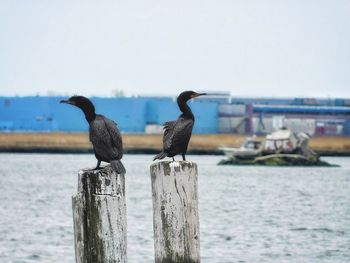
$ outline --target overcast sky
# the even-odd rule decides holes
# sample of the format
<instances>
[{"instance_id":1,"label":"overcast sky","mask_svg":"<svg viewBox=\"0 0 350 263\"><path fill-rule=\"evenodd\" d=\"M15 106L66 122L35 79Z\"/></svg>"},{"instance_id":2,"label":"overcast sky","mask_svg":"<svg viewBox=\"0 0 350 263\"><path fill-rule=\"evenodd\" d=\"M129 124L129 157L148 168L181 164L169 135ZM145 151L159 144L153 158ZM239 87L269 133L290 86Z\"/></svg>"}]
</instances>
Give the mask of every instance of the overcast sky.
<instances>
[{"instance_id":1,"label":"overcast sky","mask_svg":"<svg viewBox=\"0 0 350 263\"><path fill-rule=\"evenodd\" d=\"M101 1L73 0L46 1L22 0L0 0L0 95L33 95L62 94L67 95L76 94L110 96L117 90L123 90L126 95L149 94L176 94L183 90L197 90L230 91L233 96L295 97L350 97L350 0L344 0L263 0L212 0L161 1L147 0L105 0Z\"/></svg>"}]
</instances>

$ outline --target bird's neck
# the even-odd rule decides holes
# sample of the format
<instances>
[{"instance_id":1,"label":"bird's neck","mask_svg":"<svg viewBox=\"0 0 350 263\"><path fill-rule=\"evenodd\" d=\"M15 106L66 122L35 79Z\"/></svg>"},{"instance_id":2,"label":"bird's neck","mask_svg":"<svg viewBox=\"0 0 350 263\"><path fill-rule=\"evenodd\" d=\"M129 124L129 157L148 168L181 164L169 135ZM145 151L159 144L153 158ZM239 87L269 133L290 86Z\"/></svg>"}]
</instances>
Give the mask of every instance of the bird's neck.
<instances>
[{"instance_id":1,"label":"bird's neck","mask_svg":"<svg viewBox=\"0 0 350 263\"><path fill-rule=\"evenodd\" d=\"M82 108L83 111L86 119L88 123L90 123L95 120L96 116L95 111L93 108L89 107L84 107L86 108Z\"/></svg>"},{"instance_id":2,"label":"bird's neck","mask_svg":"<svg viewBox=\"0 0 350 263\"><path fill-rule=\"evenodd\" d=\"M190 108L187 103L187 102L180 101L182 102L178 102L178 105L181 111L182 113L183 111L183 116L185 116L194 120L194 116L191 109Z\"/></svg>"}]
</instances>

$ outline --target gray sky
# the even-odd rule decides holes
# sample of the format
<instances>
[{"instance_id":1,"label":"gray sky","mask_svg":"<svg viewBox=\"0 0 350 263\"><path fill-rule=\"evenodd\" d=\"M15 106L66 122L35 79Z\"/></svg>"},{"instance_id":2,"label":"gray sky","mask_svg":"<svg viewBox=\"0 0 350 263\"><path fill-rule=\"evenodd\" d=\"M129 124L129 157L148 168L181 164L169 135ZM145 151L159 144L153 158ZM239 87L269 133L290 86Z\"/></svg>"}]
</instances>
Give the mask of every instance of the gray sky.
<instances>
[{"instance_id":1,"label":"gray sky","mask_svg":"<svg viewBox=\"0 0 350 263\"><path fill-rule=\"evenodd\" d=\"M350 97L350 0L344 0L263 0L212 0L189 1L121 0L88 1L84 0L37 0L0 0L0 95L47 95L48 91L60 94L75 94L111 96L114 90L124 90L126 95L144 94L175 94L186 89L230 91L233 96L297 97Z\"/></svg>"}]
</instances>

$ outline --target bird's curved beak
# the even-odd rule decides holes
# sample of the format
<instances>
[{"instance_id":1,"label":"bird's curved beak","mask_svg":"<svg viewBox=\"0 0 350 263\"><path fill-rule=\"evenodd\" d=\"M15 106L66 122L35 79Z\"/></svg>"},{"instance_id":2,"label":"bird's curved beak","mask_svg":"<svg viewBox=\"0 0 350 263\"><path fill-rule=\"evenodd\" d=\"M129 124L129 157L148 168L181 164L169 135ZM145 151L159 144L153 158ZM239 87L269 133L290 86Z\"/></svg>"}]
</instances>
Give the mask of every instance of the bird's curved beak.
<instances>
[{"instance_id":1,"label":"bird's curved beak","mask_svg":"<svg viewBox=\"0 0 350 263\"><path fill-rule=\"evenodd\" d=\"M207 95L207 93L196 93L192 95L191 96L192 99L198 97L198 96Z\"/></svg>"},{"instance_id":2,"label":"bird's curved beak","mask_svg":"<svg viewBox=\"0 0 350 263\"><path fill-rule=\"evenodd\" d=\"M72 101L68 100L61 100L60 103L71 104L69 105L74 105L76 104Z\"/></svg>"}]
</instances>

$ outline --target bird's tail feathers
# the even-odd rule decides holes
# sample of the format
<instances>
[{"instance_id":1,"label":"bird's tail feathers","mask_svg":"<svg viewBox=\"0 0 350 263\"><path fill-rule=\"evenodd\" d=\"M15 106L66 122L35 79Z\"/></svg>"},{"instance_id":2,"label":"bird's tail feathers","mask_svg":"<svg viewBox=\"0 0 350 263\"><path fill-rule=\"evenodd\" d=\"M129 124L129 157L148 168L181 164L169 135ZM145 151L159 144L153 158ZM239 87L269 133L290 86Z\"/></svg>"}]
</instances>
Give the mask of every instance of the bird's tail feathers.
<instances>
[{"instance_id":1,"label":"bird's tail feathers","mask_svg":"<svg viewBox=\"0 0 350 263\"><path fill-rule=\"evenodd\" d=\"M114 171L119 174L125 174L126 172L125 168L121 161L119 160L114 160L110 161L110 163Z\"/></svg>"},{"instance_id":2,"label":"bird's tail feathers","mask_svg":"<svg viewBox=\"0 0 350 263\"><path fill-rule=\"evenodd\" d=\"M153 162L154 161L157 159L160 159L158 160L165 158L167 154L164 152L162 152L158 154L153 158Z\"/></svg>"}]
</instances>

